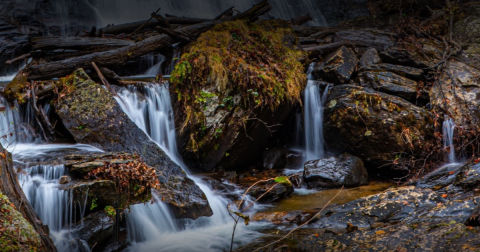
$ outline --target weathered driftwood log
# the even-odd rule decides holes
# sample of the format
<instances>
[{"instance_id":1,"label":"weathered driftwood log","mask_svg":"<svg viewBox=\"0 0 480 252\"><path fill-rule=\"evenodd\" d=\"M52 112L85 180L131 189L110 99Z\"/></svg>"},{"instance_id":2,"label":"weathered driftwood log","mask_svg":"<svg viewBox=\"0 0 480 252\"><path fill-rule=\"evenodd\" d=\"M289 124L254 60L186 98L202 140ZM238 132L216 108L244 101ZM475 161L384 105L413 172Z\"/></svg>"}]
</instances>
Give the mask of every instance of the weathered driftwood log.
<instances>
[{"instance_id":1,"label":"weathered driftwood log","mask_svg":"<svg viewBox=\"0 0 480 252\"><path fill-rule=\"evenodd\" d=\"M41 37L32 39L32 48L35 50L45 50L64 49L68 49L79 50L86 49L94 47L105 50L133 45L135 42L130 40L114 39L105 38L87 37Z\"/></svg>"},{"instance_id":2,"label":"weathered driftwood log","mask_svg":"<svg viewBox=\"0 0 480 252\"><path fill-rule=\"evenodd\" d=\"M307 14L303 16L296 17L290 20L290 23L293 25L301 25L309 21L313 20L311 16L309 15L311 14Z\"/></svg>"},{"instance_id":3,"label":"weathered driftwood log","mask_svg":"<svg viewBox=\"0 0 480 252\"><path fill-rule=\"evenodd\" d=\"M40 219L28 201L18 181L12 162L11 154L9 153L0 145L0 188L3 194L7 196L12 203L14 204L16 209L22 214L24 218L30 222L33 227L40 236L43 248L38 248L38 251L57 251L52 241L49 236L49 231L48 227L43 225Z\"/></svg>"},{"instance_id":4,"label":"weathered driftwood log","mask_svg":"<svg viewBox=\"0 0 480 252\"><path fill-rule=\"evenodd\" d=\"M169 22L161 15L154 13L153 14L152 12L151 17L157 20L158 21L158 25L161 27L166 28L171 28L171 26Z\"/></svg>"},{"instance_id":5,"label":"weathered driftwood log","mask_svg":"<svg viewBox=\"0 0 480 252\"><path fill-rule=\"evenodd\" d=\"M164 33L176 40L183 43L187 43L191 42L194 38L188 34L186 34L178 32L171 28L166 28L159 26L158 25L155 29L161 34Z\"/></svg>"},{"instance_id":6,"label":"weathered driftwood log","mask_svg":"<svg viewBox=\"0 0 480 252\"><path fill-rule=\"evenodd\" d=\"M78 68L89 67L92 61L98 65L104 67L123 65L128 61L148 53L168 47L178 41L165 34L156 36L151 37L132 45L109 51L100 52L64 60L37 65L28 66L25 70L30 79L38 80L64 76L68 75ZM209 21L177 29L175 31L181 34L188 34L193 37L197 37L202 33L210 29L217 24L232 20L245 19L255 21L261 15L272 9L268 1L262 1L243 13L237 15L232 17L227 17L223 19Z\"/></svg>"}]
</instances>

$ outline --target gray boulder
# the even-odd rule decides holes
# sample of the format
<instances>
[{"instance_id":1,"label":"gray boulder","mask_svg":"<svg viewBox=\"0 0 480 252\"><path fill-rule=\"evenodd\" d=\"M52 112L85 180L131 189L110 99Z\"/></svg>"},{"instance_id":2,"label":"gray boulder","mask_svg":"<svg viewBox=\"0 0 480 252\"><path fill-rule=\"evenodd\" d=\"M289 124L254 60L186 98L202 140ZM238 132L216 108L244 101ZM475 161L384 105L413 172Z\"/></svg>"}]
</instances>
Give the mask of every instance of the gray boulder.
<instances>
[{"instance_id":1,"label":"gray boulder","mask_svg":"<svg viewBox=\"0 0 480 252\"><path fill-rule=\"evenodd\" d=\"M331 82L335 84L343 84L349 81L356 68L358 61L359 61L355 53L352 49L343 46L328 56L327 56L323 63L317 66L312 73L316 78L321 78L327 81Z\"/></svg>"},{"instance_id":2,"label":"gray boulder","mask_svg":"<svg viewBox=\"0 0 480 252\"><path fill-rule=\"evenodd\" d=\"M358 186L368 184L368 174L363 162L360 158L348 154L344 154L337 157L333 157L310 161L305 164L304 173L304 180L308 187L313 188L328 187L326 188L335 187L339 187L343 186L350 187Z\"/></svg>"}]
</instances>

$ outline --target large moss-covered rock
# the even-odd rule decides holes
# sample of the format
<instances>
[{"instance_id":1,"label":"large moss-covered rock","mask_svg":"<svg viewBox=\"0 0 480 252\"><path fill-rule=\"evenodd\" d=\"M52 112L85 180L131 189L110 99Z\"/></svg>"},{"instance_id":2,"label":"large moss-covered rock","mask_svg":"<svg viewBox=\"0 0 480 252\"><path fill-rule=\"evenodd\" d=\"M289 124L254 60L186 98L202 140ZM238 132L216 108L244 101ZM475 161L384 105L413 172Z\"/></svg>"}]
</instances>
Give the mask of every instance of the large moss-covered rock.
<instances>
[{"instance_id":1,"label":"large moss-covered rock","mask_svg":"<svg viewBox=\"0 0 480 252\"><path fill-rule=\"evenodd\" d=\"M327 101L325 111L325 139L330 149L341 152L347 152L359 157L366 163L367 167L373 168L382 167L381 171L387 172L399 169L408 169L408 167L391 165L399 159L404 152L419 153L417 141L422 142L433 136L433 130L432 115L422 108L416 106L398 97L352 85L340 85L332 89Z\"/></svg>"},{"instance_id":2,"label":"large moss-covered rock","mask_svg":"<svg viewBox=\"0 0 480 252\"><path fill-rule=\"evenodd\" d=\"M475 123L480 122L480 86L479 81L480 71L464 63L457 61L448 61L446 70L442 72L440 79L435 86L433 86L430 92L431 104L435 107L445 112L454 119L456 124L460 125L464 124L469 120Z\"/></svg>"},{"instance_id":3,"label":"large moss-covered rock","mask_svg":"<svg viewBox=\"0 0 480 252\"><path fill-rule=\"evenodd\" d=\"M142 157L145 163L155 168L160 182L163 186L160 191L161 197L168 204L174 208L180 217L196 218L200 216L211 215L212 211L204 194L194 182L186 176L185 172L169 158L167 154L130 120L109 92L104 88L90 79L83 69L79 69L63 80L64 86L58 102L55 102L55 109L65 127L77 142L92 145L107 151L113 151L135 153Z\"/></svg>"},{"instance_id":4,"label":"large moss-covered rock","mask_svg":"<svg viewBox=\"0 0 480 252\"><path fill-rule=\"evenodd\" d=\"M288 24L278 20L249 23L242 21L226 22L201 35L184 53L171 75L172 91L176 103L175 108L176 124L179 129L178 140L182 155L189 164L201 170L210 171L220 166L226 169L245 169L261 158L262 152L271 141L279 138L280 125L284 125L295 105L300 103L302 91L307 80L303 65L300 61L306 58L306 54L298 49L298 39ZM273 129L273 124L278 126Z\"/></svg>"}]
</instances>

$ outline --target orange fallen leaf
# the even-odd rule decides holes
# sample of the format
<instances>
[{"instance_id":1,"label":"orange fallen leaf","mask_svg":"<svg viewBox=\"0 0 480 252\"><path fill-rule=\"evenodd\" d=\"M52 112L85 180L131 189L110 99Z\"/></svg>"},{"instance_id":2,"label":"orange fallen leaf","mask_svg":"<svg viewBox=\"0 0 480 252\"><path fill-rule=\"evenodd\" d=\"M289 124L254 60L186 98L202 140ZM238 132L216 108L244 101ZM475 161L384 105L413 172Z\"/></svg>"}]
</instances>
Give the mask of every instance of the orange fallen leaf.
<instances>
[{"instance_id":1,"label":"orange fallen leaf","mask_svg":"<svg viewBox=\"0 0 480 252\"><path fill-rule=\"evenodd\" d=\"M443 194L441 197L445 198L449 195L446 194Z\"/></svg>"},{"instance_id":2,"label":"orange fallen leaf","mask_svg":"<svg viewBox=\"0 0 480 252\"><path fill-rule=\"evenodd\" d=\"M319 237L319 234L317 233L316 232L315 237Z\"/></svg>"},{"instance_id":3,"label":"orange fallen leaf","mask_svg":"<svg viewBox=\"0 0 480 252\"><path fill-rule=\"evenodd\" d=\"M385 231L382 230L374 232L378 235L382 235L385 234Z\"/></svg>"},{"instance_id":4,"label":"orange fallen leaf","mask_svg":"<svg viewBox=\"0 0 480 252\"><path fill-rule=\"evenodd\" d=\"M449 175L451 175L455 173L455 171L451 171L450 173L449 171Z\"/></svg>"}]
</instances>

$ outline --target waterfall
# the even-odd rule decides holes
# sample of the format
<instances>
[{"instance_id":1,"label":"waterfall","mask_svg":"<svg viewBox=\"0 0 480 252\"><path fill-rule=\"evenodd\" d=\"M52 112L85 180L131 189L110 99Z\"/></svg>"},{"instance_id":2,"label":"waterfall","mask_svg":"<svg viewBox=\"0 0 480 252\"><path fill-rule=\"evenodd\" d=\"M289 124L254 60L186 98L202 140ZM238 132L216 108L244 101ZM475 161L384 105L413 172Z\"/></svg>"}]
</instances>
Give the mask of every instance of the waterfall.
<instances>
[{"instance_id":1,"label":"waterfall","mask_svg":"<svg viewBox=\"0 0 480 252\"><path fill-rule=\"evenodd\" d=\"M452 118L449 118L447 115L443 123L443 140L444 146L448 153L448 164L452 164L456 162L455 158L454 139L454 131L456 126Z\"/></svg>"},{"instance_id":2,"label":"waterfall","mask_svg":"<svg viewBox=\"0 0 480 252\"><path fill-rule=\"evenodd\" d=\"M175 1L159 0L139 0L135 1L127 0L91 0L92 6L97 9L99 15L96 19L98 20L97 26L102 27L111 24L118 24L148 19L151 13L161 7L161 14L167 13L172 15L202 18L213 18L226 9L233 6L240 11L244 11L248 9L258 2L257 0L224 0L220 1L216 0L205 1L191 0L179 0ZM321 1L315 0L292 1L280 0L270 0L272 7L270 14L277 18L288 19L309 13L315 19L309 22L310 25L314 25L327 26L327 23L321 11Z\"/></svg>"},{"instance_id":3,"label":"waterfall","mask_svg":"<svg viewBox=\"0 0 480 252\"><path fill-rule=\"evenodd\" d=\"M157 200L151 205L140 204L131 207L131 212L127 213L127 229L129 241L132 245L128 251L222 251L229 248L233 222L226 209L228 201L217 195L198 177L191 175L178 152L176 142L176 137L174 121L174 116L167 84L149 84L140 88L132 87L120 90L116 99L126 114L168 154L170 158L182 167L196 183L205 194L214 213L212 217L201 217L196 220L175 220L167 206L161 200ZM239 225L236 232L236 242L245 243L256 237L258 233Z\"/></svg>"},{"instance_id":4,"label":"waterfall","mask_svg":"<svg viewBox=\"0 0 480 252\"><path fill-rule=\"evenodd\" d=\"M311 74L313 70L315 63L313 63L309 66L308 75L308 82L305 90L304 109L304 125L305 141L306 161L322 158L324 157L325 148L324 144L323 125L324 104L327 98L328 92L328 86L322 93L318 82L314 81Z\"/></svg>"},{"instance_id":5,"label":"waterfall","mask_svg":"<svg viewBox=\"0 0 480 252\"><path fill-rule=\"evenodd\" d=\"M58 190L59 178L65 174L65 169L64 165L38 165L23 169L22 173L18 173L18 179L27 198L44 225L48 225L50 231L50 235L58 251L63 252L77 252L90 251L88 244L84 241L74 239L68 227L82 219L85 211L85 202L78 202L81 215L77 216L74 202L72 202L72 192L69 190Z\"/></svg>"}]
</instances>

